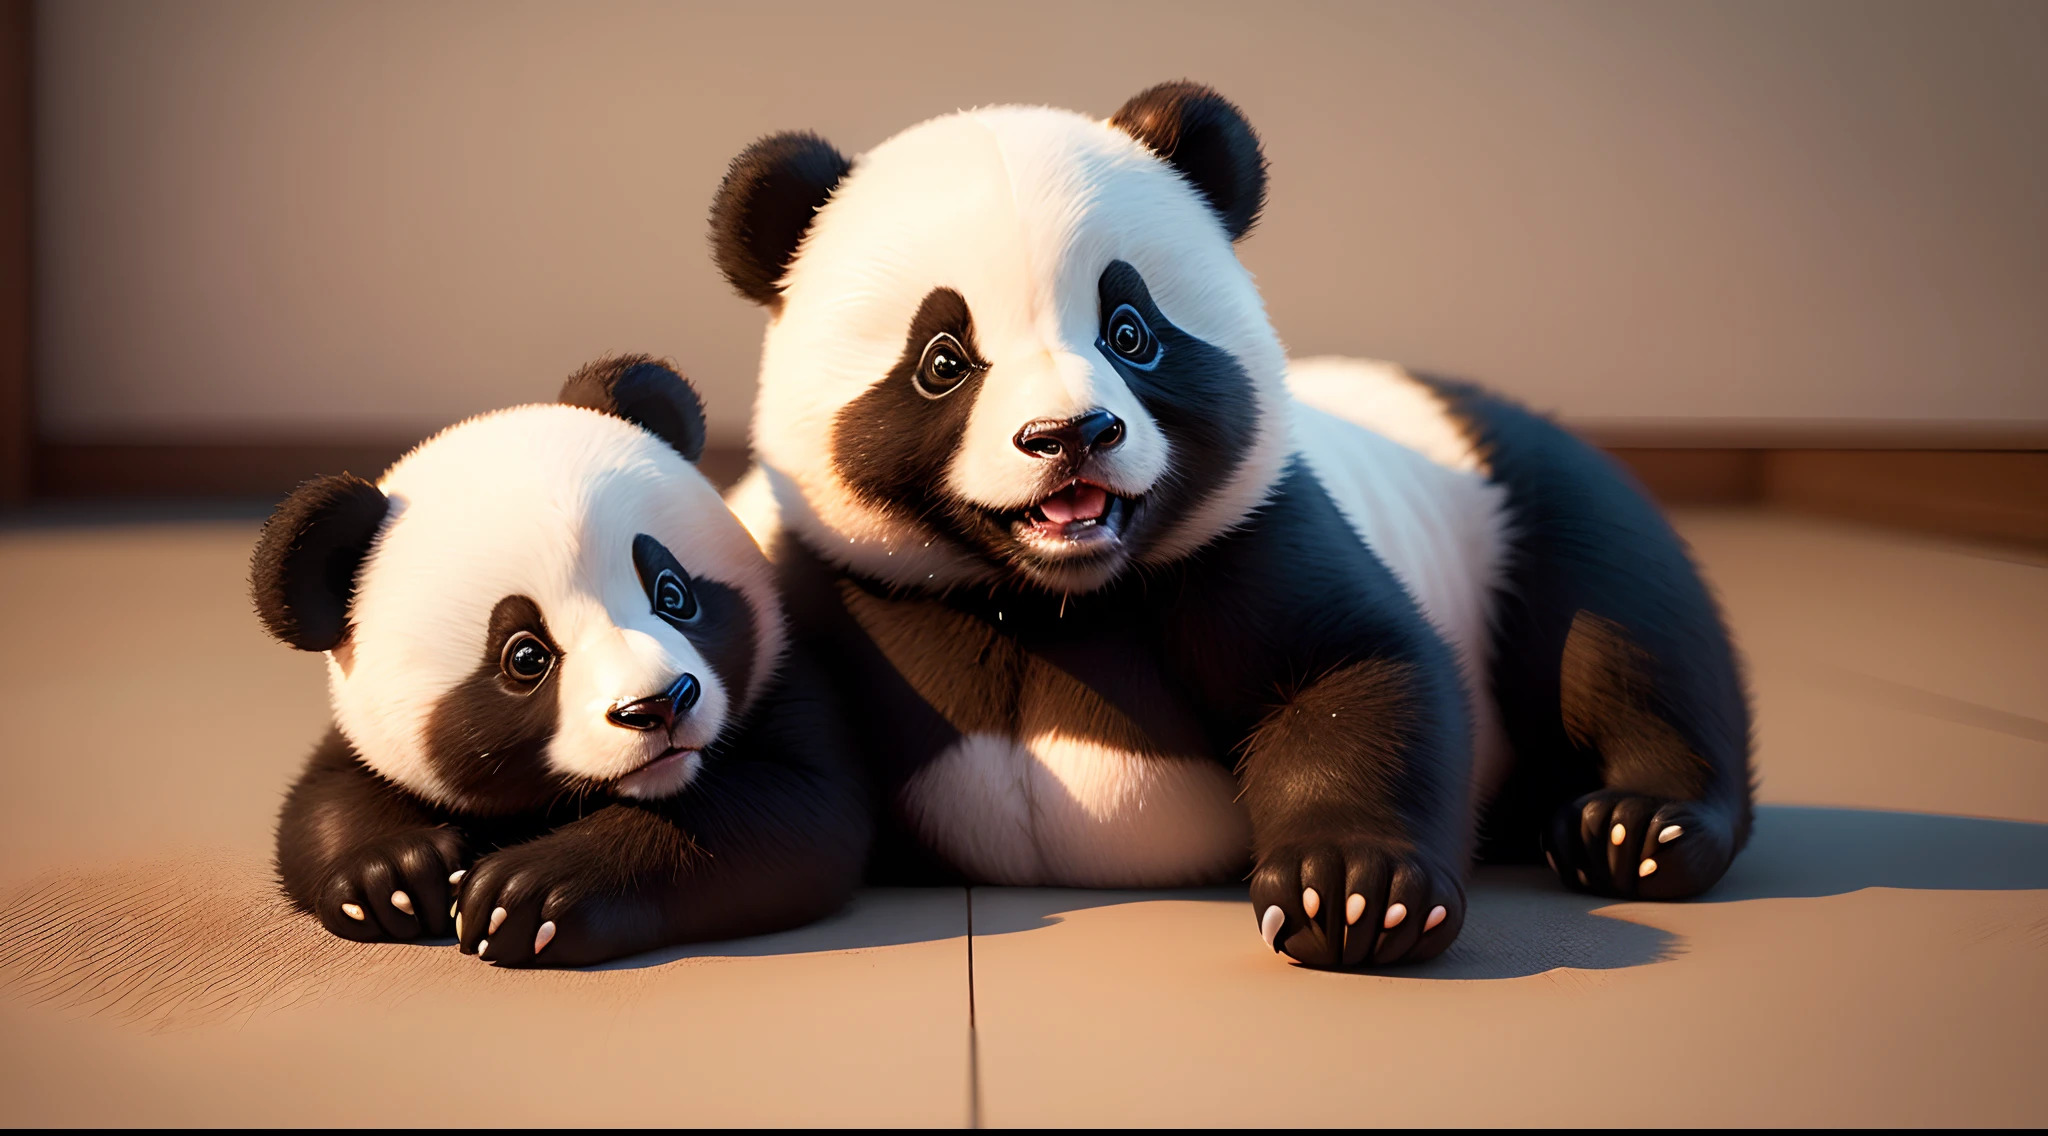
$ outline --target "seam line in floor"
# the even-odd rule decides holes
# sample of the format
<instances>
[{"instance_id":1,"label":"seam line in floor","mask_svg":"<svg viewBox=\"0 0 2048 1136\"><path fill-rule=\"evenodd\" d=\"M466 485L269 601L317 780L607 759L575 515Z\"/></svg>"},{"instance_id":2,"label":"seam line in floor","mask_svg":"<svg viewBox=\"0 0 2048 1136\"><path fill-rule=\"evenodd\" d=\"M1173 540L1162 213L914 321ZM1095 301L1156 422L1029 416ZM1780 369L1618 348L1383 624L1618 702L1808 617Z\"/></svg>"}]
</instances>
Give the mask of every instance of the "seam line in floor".
<instances>
[{"instance_id":1,"label":"seam line in floor","mask_svg":"<svg viewBox=\"0 0 2048 1136\"><path fill-rule=\"evenodd\" d=\"M973 906L973 888L965 888L966 904L966 949L969 1021L968 1054L969 1059L968 1126L974 1129L982 1128L978 1041L978 1027L975 992Z\"/></svg>"}]
</instances>

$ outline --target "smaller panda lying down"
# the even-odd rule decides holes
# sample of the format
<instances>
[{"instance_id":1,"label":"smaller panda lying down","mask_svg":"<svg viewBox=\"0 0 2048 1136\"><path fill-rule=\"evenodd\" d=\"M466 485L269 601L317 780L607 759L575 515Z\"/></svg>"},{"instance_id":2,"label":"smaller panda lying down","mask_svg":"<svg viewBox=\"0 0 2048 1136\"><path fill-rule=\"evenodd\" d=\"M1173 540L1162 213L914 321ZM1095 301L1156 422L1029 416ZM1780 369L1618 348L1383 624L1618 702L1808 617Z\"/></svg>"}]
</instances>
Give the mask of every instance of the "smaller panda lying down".
<instances>
[{"instance_id":1,"label":"smaller panda lying down","mask_svg":"<svg viewBox=\"0 0 2048 1136\"><path fill-rule=\"evenodd\" d=\"M257 543L251 573L256 608L268 631L294 648L327 653L334 724L285 802L277 835L278 870L287 896L342 938L369 942L455 935L461 950L503 965L582 965L679 942L748 935L801 924L841 907L858 880L871 829L854 747L814 669L789 651L771 569L695 464L705 440L700 401L679 374L642 357L597 362L568 379L559 404L520 406L462 422L420 445L374 484L346 474L308 481L277 508Z\"/></svg>"}]
</instances>

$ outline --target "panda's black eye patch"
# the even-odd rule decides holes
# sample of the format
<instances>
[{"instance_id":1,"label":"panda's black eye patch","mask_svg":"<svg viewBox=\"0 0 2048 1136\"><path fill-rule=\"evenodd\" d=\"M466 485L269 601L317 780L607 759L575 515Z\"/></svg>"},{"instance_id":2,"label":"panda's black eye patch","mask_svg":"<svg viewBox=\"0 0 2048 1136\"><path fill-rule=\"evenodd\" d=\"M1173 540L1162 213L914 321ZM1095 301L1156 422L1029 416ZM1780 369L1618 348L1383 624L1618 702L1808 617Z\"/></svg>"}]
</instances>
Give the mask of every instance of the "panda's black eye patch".
<instances>
[{"instance_id":1,"label":"panda's black eye patch","mask_svg":"<svg viewBox=\"0 0 2048 1136\"><path fill-rule=\"evenodd\" d=\"M913 387L927 399L941 398L958 388L978 367L967 350L953 334L941 331L929 340L912 377Z\"/></svg>"},{"instance_id":2,"label":"panda's black eye patch","mask_svg":"<svg viewBox=\"0 0 2048 1136\"><path fill-rule=\"evenodd\" d=\"M537 683L546 678L555 663L555 653L540 637L529 631L520 631L507 640L500 657L500 669L507 678L522 684Z\"/></svg>"},{"instance_id":3,"label":"panda's black eye patch","mask_svg":"<svg viewBox=\"0 0 2048 1136\"><path fill-rule=\"evenodd\" d=\"M648 596L654 614L678 629L695 621L700 613L700 607L691 585L690 577L670 551L656 539L646 534L638 534L633 540L633 557L636 571Z\"/></svg>"},{"instance_id":4,"label":"panda's black eye patch","mask_svg":"<svg viewBox=\"0 0 2048 1136\"><path fill-rule=\"evenodd\" d=\"M1103 341L1115 355L1131 365L1143 369L1149 369L1157 365L1161 351L1159 343L1148 324L1133 305L1126 303L1116 307L1105 322Z\"/></svg>"}]
</instances>

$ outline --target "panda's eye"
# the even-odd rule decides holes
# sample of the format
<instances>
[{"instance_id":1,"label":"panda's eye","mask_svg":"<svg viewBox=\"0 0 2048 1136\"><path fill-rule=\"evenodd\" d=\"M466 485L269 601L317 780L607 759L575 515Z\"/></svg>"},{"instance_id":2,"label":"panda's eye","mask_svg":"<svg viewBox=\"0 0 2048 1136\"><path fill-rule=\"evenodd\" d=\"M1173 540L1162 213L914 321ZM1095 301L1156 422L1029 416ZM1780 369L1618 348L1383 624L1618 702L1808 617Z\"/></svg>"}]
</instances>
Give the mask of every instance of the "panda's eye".
<instances>
[{"instance_id":1,"label":"panda's eye","mask_svg":"<svg viewBox=\"0 0 2048 1136\"><path fill-rule=\"evenodd\" d=\"M547 676L555 660L554 652L537 636L530 632L519 632L507 641L501 655L501 671L509 678L522 683L536 683Z\"/></svg>"},{"instance_id":2,"label":"panda's eye","mask_svg":"<svg viewBox=\"0 0 2048 1136\"><path fill-rule=\"evenodd\" d=\"M1105 341L1116 355L1136 366L1145 367L1155 366L1159 355L1159 345L1150 328L1132 305L1124 304L1114 310L1106 324Z\"/></svg>"},{"instance_id":3,"label":"panda's eye","mask_svg":"<svg viewBox=\"0 0 2048 1136\"><path fill-rule=\"evenodd\" d=\"M699 607L686 581L674 569L663 569L657 574L652 590L652 595L655 613L671 623L682 623L694 620L699 611Z\"/></svg>"},{"instance_id":4,"label":"panda's eye","mask_svg":"<svg viewBox=\"0 0 2048 1136\"><path fill-rule=\"evenodd\" d=\"M936 335L928 342L913 378L913 384L919 393L929 399L941 398L954 390L977 369L966 350L952 334L942 332Z\"/></svg>"}]
</instances>

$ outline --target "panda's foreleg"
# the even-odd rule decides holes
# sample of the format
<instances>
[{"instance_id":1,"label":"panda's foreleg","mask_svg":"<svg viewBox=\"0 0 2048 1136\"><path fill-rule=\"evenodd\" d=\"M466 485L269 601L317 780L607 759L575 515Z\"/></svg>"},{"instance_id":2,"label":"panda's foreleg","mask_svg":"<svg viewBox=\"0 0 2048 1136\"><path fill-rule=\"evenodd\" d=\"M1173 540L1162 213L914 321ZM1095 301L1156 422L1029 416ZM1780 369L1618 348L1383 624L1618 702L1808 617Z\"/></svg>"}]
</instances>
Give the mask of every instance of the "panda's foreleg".
<instances>
[{"instance_id":1,"label":"panda's foreleg","mask_svg":"<svg viewBox=\"0 0 2048 1136\"><path fill-rule=\"evenodd\" d=\"M438 810L366 769L338 731L332 730L315 751L282 808L276 836L277 867L284 890L295 905L316 915L329 932L356 941L408 940L449 934L453 876L468 863L469 853L463 834Z\"/></svg>"},{"instance_id":2,"label":"panda's foreleg","mask_svg":"<svg viewBox=\"0 0 2048 1136\"><path fill-rule=\"evenodd\" d=\"M1380 657L1336 669L1302 689L1265 718L1246 743L1240 773L1254 833L1253 907L1268 945L1311 965L1352 967L1427 960L1449 947L1463 922L1464 800L1460 747L1470 745L1457 725L1455 691L1434 690L1414 665Z\"/></svg>"},{"instance_id":3,"label":"panda's foreleg","mask_svg":"<svg viewBox=\"0 0 2048 1136\"><path fill-rule=\"evenodd\" d=\"M1746 837L1750 821L1746 715L1732 667L1712 664L1727 652L1720 639L1652 655L1626 624L1585 609L1575 613L1561 655L1558 710L1568 748L1595 765L1601 787L1554 807L1542 839L1546 861L1568 888L1631 898L1680 899L1698 895L1720 879Z\"/></svg>"},{"instance_id":4,"label":"panda's foreleg","mask_svg":"<svg viewBox=\"0 0 2048 1136\"><path fill-rule=\"evenodd\" d=\"M1357 537L1309 470L1297 463L1252 522L1204 550L1172 593L1164 652L1177 678L1207 709L1217 735L1235 739L1241 799L1253 828L1253 916L1268 945L1313 965L1353 967L1428 959L1447 949L1462 925L1471 825L1472 717L1456 657L1398 579Z\"/></svg>"},{"instance_id":5,"label":"panda's foreleg","mask_svg":"<svg viewBox=\"0 0 2048 1136\"><path fill-rule=\"evenodd\" d=\"M735 735L706 753L703 771L675 797L654 801L621 800L539 837L485 856L461 882L461 949L502 965L576 966L684 942L723 939L784 929L811 921L842 907L859 881L871 832L869 809L850 737L828 688L810 666L795 660Z\"/></svg>"}]
</instances>

